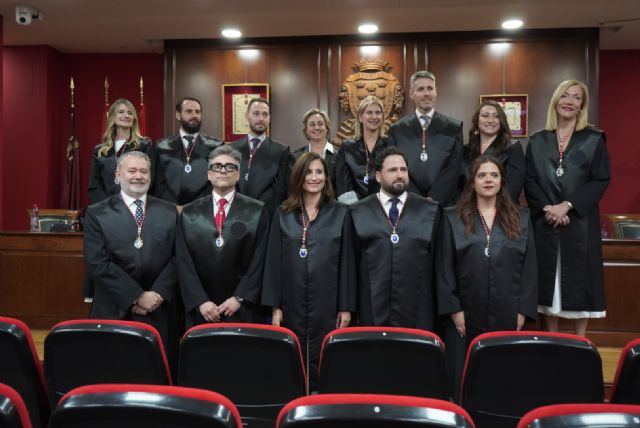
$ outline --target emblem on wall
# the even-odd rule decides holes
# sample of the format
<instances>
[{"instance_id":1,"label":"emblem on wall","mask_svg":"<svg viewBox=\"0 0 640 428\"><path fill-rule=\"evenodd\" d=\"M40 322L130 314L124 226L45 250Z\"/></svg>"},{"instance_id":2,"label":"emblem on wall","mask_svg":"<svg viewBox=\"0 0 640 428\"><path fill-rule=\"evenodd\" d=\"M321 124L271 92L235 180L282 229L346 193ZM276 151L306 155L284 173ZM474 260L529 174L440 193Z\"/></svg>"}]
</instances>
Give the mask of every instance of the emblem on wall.
<instances>
[{"instance_id":1,"label":"emblem on wall","mask_svg":"<svg viewBox=\"0 0 640 428\"><path fill-rule=\"evenodd\" d=\"M404 91L398 79L388 71L391 69L386 61L379 59L360 59L353 67L354 73L348 76L341 86L339 96L340 105L343 111L351 117L341 122L333 142L340 146L342 141L353 137L356 124L357 109L361 100L370 95L374 95L383 101L384 109L385 120L384 129L386 133L391 124L398 120L403 108L404 98Z\"/></svg>"}]
</instances>

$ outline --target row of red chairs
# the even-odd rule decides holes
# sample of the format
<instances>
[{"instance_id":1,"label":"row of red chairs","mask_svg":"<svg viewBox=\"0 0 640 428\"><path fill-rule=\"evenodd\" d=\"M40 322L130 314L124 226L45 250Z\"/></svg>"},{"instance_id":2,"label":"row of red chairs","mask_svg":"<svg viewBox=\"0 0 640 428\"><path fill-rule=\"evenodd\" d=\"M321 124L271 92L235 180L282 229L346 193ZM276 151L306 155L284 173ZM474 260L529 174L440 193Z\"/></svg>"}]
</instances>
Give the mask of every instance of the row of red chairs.
<instances>
[{"instance_id":1,"label":"row of red chairs","mask_svg":"<svg viewBox=\"0 0 640 428\"><path fill-rule=\"evenodd\" d=\"M45 364L44 377L28 328L18 320L0 317L0 381L17 389L27 404L35 427L46 426L50 408L55 408L61 397L76 387L89 384L124 383L170 385L172 381L160 338L153 328L145 324L121 321L83 320L63 322L55 326L45 338ZM498 332L480 336L470 344L462 387L461 403L480 427L515 427L519 419L531 409L549 404L603 402L602 364L598 353L591 341L572 335L541 332ZM305 376L297 338L289 330L270 326L243 324L211 324L195 327L186 333L181 344L176 384L219 392L228 397L236 404L245 422L251 426L272 426L281 408L288 402L306 394ZM319 376L321 393L375 393L418 396L448 400L448 379L442 341L434 333L410 329L361 327L336 330L328 335L323 344ZM639 359L640 341L629 343L621 357L611 400L620 403L640 403Z\"/></svg>"},{"instance_id":2,"label":"row of red chairs","mask_svg":"<svg viewBox=\"0 0 640 428\"><path fill-rule=\"evenodd\" d=\"M147 427L160 428L178 427L203 428L242 428L243 424L236 406L227 398L220 394L200 389L169 386L110 384L79 387L64 395L51 417L49 428L72 428L76 427L109 428ZM442 400L408 396L351 394L320 394L293 400L280 411L275 424L275 428L392 428L403 427L476 428L468 412L455 404ZM620 428L640 426L640 406L612 404L561 404L534 409L520 419L517 428L571 428L594 427ZM0 383L0 425L4 428L32 428L29 413L20 395L10 387Z\"/></svg>"}]
</instances>

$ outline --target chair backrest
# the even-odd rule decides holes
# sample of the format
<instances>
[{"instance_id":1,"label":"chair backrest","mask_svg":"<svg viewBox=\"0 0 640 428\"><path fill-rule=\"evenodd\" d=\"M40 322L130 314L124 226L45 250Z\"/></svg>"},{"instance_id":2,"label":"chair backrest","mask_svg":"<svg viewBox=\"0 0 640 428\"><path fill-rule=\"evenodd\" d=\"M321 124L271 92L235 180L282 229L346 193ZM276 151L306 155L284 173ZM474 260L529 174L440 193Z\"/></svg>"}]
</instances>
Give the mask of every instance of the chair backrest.
<instances>
[{"instance_id":1,"label":"chair backrest","mask_svg":"<svg viewBox=\"0 0 640 428\"><path fill-rule=\"evenodd\" d=\"M620 239L640 239L640 214L606 214L605 219L610 225L613 238Z\"/></svg>"},{"instance_id":2,"label":"chair backrest","mask_svg":"<svg viewBox=\"0 0 640 428\"><path fill-rule=\"evenodd\" d=\"M28 409L33 426L37 428L46 427L50 412L49 402L47 396L42 367L29 329L25 323L14 318L0 317L0 383L4 383L17 391L24 401Z\"/></svg>"},{"instance_id":3,"label":"chair backrest","mask_svg":"<svg viewBox=\"0 0 640 428\"><path fill-rule=\"evenodd\" d=\"M523 415L534 408L549 404L603 402L603 384L601 358L594 345L585 338L570 334L528 331L524 332L498 332L482 334L472 341L469 347L462 380L461 404L470 414L479 427L514 427Z\"/></svg>"},{"instance_id":4,"label":"chair backrest","mask_svg":"<svg viewBox=\"0 0 640 428\"><path fill-rule=\"evenodd\" d=\"M194 327L186 332L181 342L177 380L177 385L213 390L230 398L238 408L244 421L271 421L272 426L280 409L288 402L306 394L305 374L298 340L294 333L287 329L268 325L224 323L222 324L206 324Z\"/></svg>"},{"instance_id":5,"label":"chair backrest","mask_svg":"<svg viewBox=\"0 0 640 428\"><path fill-rule=\"evenodd\" d=\"M64 395L59 405L52 414L50 428L111 428L115 427L160 428L187 427L194 428L242 428L239 414L232 402L220 394L204 390L169 386L118 384L106 384L104 385L91 385L77 388Z\"/></svg>"},{"instance_id":6,"label":"chair backrest","mask_svg":"<svg viewBox=\"0 0 640 428\"><path fill-rule=\"evenodd\" d=\"M93 384L114 383L128 383L166 385L171 385L169 368L161 339L156 329L149 325L137 322L112 320L75 320L60 323L53 327L45 339L45 376L51 402L53 408L63 395L76 387Z\"/></svg>"},{"instance_id":7,"label":"chair backrest","mask_svg":"<svg viewBox=\"0 0 640 428\"><path fill-rule=\"evenodd\" d=\"M447 401L427 398L392 395L360 394L320 394L297 399L286 405L280 413L277 420L277 428L324 428L386 428L406 428L413 427L417 428L436 427L440 428L455 427L474 427L474 423L466 411L460 407Z\"/></svg>"},{"instance_id":8,"label":"chair backrest","mask_svg":"<svg viewBox=\"0 0 640 428\"><path fill-rule=\"evenodd\" d=\"M21 396L16 390L5 384L0 383L0 427L5 428L30 428L32 427L27 408Z\"/></svg>"},{"instance_id":9,"label":"chair backrest","mask_svg":"<svg viewBox=\"0 0 640 428\"><path fill-rule=\"evenodd\" d=\"M334 330L325 337L322 346L319 374L319 389L321 393L345 393L390 394L449 399L447 367L443 342L436 334L423 330L404 328L382 327L354 327Z\"/></svg>"},{"instance_id":10,"label":"chair backrest","mask_svg":"<svg viewBox=\"0 0 640 428\"><path fill-rule=\"evenodd\" d=\"M596 403L594 404L565 404L546 406L535 409L524 415L518 424L516 428L582 428L586 427L597 428L611 428L640 427L640 406L632 405L623 405Z\"/></svg>"},{"instance_id":11,"label":"chair backrest","mask_svg":"<svg viewBox=\"0 0 640 428\"><path fill-rule=\"evenodd\" d=\"M610 396L610 403L629 404L640 404L640 339L635 339L627 344L623 350L620 356Z\"/></svg>"}]
</instances>

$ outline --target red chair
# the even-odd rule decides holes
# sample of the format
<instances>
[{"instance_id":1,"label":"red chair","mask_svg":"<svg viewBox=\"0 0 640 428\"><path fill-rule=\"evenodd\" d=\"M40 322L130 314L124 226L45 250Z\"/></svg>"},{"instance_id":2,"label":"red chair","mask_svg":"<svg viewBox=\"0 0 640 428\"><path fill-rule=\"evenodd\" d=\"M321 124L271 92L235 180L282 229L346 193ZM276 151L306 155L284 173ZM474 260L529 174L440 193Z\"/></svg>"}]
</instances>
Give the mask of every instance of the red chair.
<instances>
[{"instance_id":1,"label":"red chair","mask_svg":"<svg viewBox=\"0 0 640 428\"><path fill-rule=\"evenodd\" d=\"M14 318L0 317L0 354L2 362L0 366L0 383L4 383L17 391L24 401L28 410L33 426L37 428L46 427L50 412L50 408L45 385L43 371L30 331L26 324Z\"/></svg>"},{"instance_id":2,"label":"red chair","mask_svg":"<svg viewBox=\"0 0 640 428\"><path fill-rule=\"evenodd\" d=\"M30 428L32 427L27 408L20 394L14 389L7 385L0 383L0 427L5 428Z\"/></svg>"},{"instance_id":3,"label":"red chair","mask_svg":"<svg viewBox=\"0 0 640 428\"><path fill-rule=\"evenodd\" d=\"M535 409L524 415L518 424L516 428L575 428L594 427L611 428L640 427L640 406L634 405L598 404L565 404L546 406Z\"/></svg>"},{"instance_id":4,"label":"red chair","mask_svg":"<svg viewBox=\"0 0 640 428\"><path fill-rule=\"evenodd\" d=\"M603 402L603 384L601 360L595 346L586 338L570 334L526 331L522 332L498 332L482 334L472 341L469 347L462 379L461 405L470 413L477 426L493 428L515 427L522 416L532 409L550 404Z\"/></svg>"},{"instance_id":5,"label":"red chair","mask_svg":"<svg viewBox=\"0 0 640 428\"><path fill-rule=\"evenodd\" d=\"M160 428L186 427L195 428L241 428L242 426L238 411L231 401L222 395L210 391L170 386L117 384L81 386L65 394L52 414L50 428L111 428L115 427Z\"/></svg>"},{"instance_id":6,"label":"red chair","mask_svg":"<svg viewBox=\"0 0 640 428\"><path fill-rule=\"evenodd\" d=\"M621 353L611 391L610 398L610 403L627 404L640 404L640 339L636 339L627 344Z\"/></svg>"},{"instance_id":7,"label":"red chair","mask_svg":"<svg viewBox=\"0 0 640 428\"><path fill-rule=\"evenodd\" d=\"M323 341L319 369L319 392L325 393L389 394L428 397L449 400L448 381L444 344L436 334L424 330L404 328L382 327L355 327L335 330L328 334Z\"/></svg>"},{"instance_id":8,"label":"red chair","mask_svg":"<svg viewBox=\"0 0 640 428\"><path fill-rule=\"evenodd\" d=\"M167 385L171 384L169 368L161 339L156 329L147 324L130 321L108 320L74 320L60 323L54 326L45 339L45 374L51 402L53 408L62 396L76 387L93 384L114 383L125 383Z\"/></svg>"},{"instance_id":9,"label":"red chair","mask_svg":"<svg viewBox=\"0 0 640 428\"><path fill-rule=\"evenodd\" d=\"M233 401L238 408L244 423L251 427L272 426L280 410L288 401L306 394L305 374L298 340L294 333L285 328L254 324L223 324L206 324L194 327L186 332L181 342L177 380L178 385L211 390L221 393Z\"/></svg>"},{"instance_id":10,"label":"red chair","mask_svg":"<svg viewBox=\"0 0 640 428\"><path fill-rule=\"evenodd\" d=\"M474 427L474 423L466 411L460 407L447 401L427 398L391 395L361 394L320 394L294 400L285 406L280 413L277 420L276 428L372 428L420 428L435 427L442 428L465 427L470 428Z\"/></svg>"}]
</instances>

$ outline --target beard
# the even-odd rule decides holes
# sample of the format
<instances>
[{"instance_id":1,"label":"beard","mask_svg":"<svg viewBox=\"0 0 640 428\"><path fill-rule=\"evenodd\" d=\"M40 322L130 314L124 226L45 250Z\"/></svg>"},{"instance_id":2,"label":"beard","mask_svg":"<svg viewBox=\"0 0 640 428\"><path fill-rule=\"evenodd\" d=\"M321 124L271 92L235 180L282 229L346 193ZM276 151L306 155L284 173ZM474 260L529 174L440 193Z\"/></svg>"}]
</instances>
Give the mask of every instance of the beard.
<instances>
[{"instance_id":1,"label":"beard","mask_svg":"<svg viewBox=\"0 0 640 428\"><path fill-rule=\"evenodd\" d=\"M180 123L182 128L186 133L191 134L193 134L198 133L201 127L201 123L200 121L196 122L192 122L181 120L180 119Z\"/></svg>"},{"instance_id":2,"label":"beard","mask_svg":"<svg viewBox=\"0 0 640 428\"><path fill-rule=\"evenodd\" d=\"M256 136L259 136L265 133L266 127L267 126L262 125L257 125L249 124L252 134ZM258 128L258 126L261 126L262 128L263 129Z\"/></svg>"},{"instance_id":3,"label":"beard","mask_svg":"<svg viewBox=\"0 0 640 428\"><path fill-rule=\"evenodd\" d=\"M403 194L406 190L407 188L407 183L400 181L399 181L381 186L382 188L385 192L394 196L399 196Z\"/></svg>"}]
</instances>

